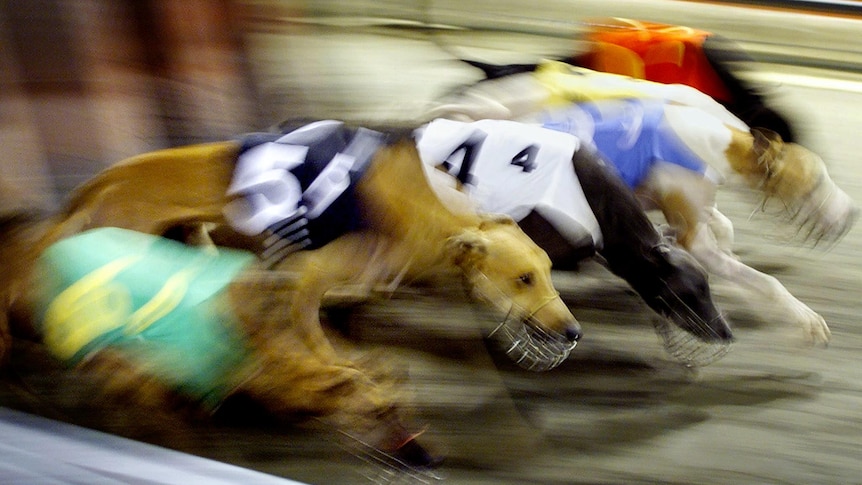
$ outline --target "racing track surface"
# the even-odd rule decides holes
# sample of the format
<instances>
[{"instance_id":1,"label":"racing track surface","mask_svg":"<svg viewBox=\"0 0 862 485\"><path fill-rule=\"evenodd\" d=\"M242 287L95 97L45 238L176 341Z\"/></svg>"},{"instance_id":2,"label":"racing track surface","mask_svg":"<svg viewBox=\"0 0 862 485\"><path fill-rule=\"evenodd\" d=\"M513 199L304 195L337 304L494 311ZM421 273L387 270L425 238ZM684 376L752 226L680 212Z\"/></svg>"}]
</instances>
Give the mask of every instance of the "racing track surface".
<instances>
[{"instance_id":1,"label":"racing track surface","mask_svg":"<svg viewBox=\"0 0 862 485\"><path fill-rule=\"evenodd\" d=\"M406 289L387 299L329 314L359 347L381 350L404 372L415 406L415 421L428 426L424 441L448 458L438 474L452 484L641 484L654 483L705 484L862 484L862 321L862 265L862 228L856 227L830 251L789 244L768 214L754 213L757 201L748 191L728 189L720 194L720 207L736 224L737 252L746 262L779 278L791 292L825 317L834 335L827 349L802 347L799 330L771 320L769 307L744 305L738 293L723 281L712 281L719 303L734 325L738 343L723 360L700 370L685 369L667 358L651 328L652 315L634 294L597 264L587 262L580 273L556 273L559 288L581 322L585 336L567 363L552 372L538 375L517 369L485 345L481 330L491 324L454 291L441 296ZM361 119L406 114L441 89L476 77L421 34L396 30L305 25L280 31L261 29L252 36L263 93L286 100L272 111ZM294 428L275 428L259 423L240 425L194 424L191 437L148 425L141 413L91 402L88 382L44 361L40 348L21 344L14 364L19 383L0 386L0 404L141 439L276 475L314 484L361 483L369 468L320 435ZM823 155L836 182L858 201L862 201L862 170L858 167L862 98L862 78L846 72L759 63L756 76L773 86L776 103L790 112L806 144ZM543 53L562 40L527 33L447 33L444 39L488 60L509 61ZM734 22L723 22L710 7L707 27L732 37ZM805 17L806 30L830 29L815 17ZM698 26L697 9L687 3L686 24ZM722 7L729 17L748 13ZM652 19L681 22L670 14ZM626 14L647 17L644 8ZM862 22L840 24L862 30ZM758 49L774 39L759 38Z\"/></svg>"}]
</instances>

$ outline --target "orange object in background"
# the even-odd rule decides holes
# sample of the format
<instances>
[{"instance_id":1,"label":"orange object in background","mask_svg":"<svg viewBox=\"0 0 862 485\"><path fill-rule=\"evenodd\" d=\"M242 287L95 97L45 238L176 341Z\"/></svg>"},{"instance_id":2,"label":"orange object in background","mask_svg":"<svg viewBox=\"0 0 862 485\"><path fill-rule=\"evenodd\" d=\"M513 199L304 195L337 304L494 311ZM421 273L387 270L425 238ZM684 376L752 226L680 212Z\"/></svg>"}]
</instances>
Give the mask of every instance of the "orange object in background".
<instances>
[{"instance_id":1,"label":"orange object in background","mask_svg":"<svg viewBox=\"0 0 862 485\"><path fill-rule=\"evenodd\" d=\"M687 27L625 19L615 18L593 23L583 38L590 43L590 50L580 58L581 65L594 70L618 74L668 84L677 83L691 86L723 102L733 101L730 93L714 70L703 50L703 43L713 33Z\"/></svg>"}]
</instances>

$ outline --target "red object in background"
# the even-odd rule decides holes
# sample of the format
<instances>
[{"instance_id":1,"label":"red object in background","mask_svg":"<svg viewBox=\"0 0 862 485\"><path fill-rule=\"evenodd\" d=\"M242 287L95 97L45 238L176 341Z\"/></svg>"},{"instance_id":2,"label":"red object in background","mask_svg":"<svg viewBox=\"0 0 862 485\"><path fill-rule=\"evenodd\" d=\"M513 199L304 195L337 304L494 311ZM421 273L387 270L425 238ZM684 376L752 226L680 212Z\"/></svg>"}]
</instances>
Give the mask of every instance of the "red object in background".
<instances>
[{"instance_id":1,"label":"red object in background","mask_svg":"<svg viewBox=\"0 0 862 485\"><path fill-rule=\"evenodd\" d=\"M584 37L590 44L590 50L580 57L580 64L594 70L613 73L668 84L677 83L691 86L722 102L731 102L732 96L712 67L703 50L704 41L713 33L687 27L625 19L612 19L594 23Z\"/></svg>"}]
</instances>

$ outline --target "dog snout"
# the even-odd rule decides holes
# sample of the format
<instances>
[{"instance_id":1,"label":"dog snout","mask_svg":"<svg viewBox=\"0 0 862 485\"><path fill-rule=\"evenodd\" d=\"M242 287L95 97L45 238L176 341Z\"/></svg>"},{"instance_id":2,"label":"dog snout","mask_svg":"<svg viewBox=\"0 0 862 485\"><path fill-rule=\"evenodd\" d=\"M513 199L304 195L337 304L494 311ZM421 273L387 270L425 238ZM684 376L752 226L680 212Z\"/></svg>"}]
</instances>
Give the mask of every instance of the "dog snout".
<instances>
[{"instance_id":1,"label":"dog snout","mask_svg":"<svg viewBox=\"0 0 862 485\"><path fill-rule=\"evenodd\" d=\"M554 339L565 339L571 343L577 342L581 337L582 333L580 324L560 297L558 297L549 301L537 311L531 315L530 319L533 324L544 329L548 334L548 336Z\"/></svg>"},{"instance_id":2,"label":"dog snout","mask_svg":"<svg viewBox=\"0 0 862 485\"><path fill-rule=\"evenodd\" d=\"M808 223L813 226L807 237L816 239L816 242L824 241L835 243L844 237L856 223L860 215L859 208L849 195L836 187L832 192L809 213L803 223Z\"/></svg>"},{"instance_id":3,"label":"dog snout","mask_svg":"<svg viewBox=\"0 0 862 485\"><path fill-rule=\"evenodd\" d=\"M711 335L714 341L725 342L730 342L734 340L733 333L727 321L723 317L719 317L712 322L711 326Z\"/></svg>"},{"instance_id":4,"label":"dog snout","mask_svg":"<svg viewBox=\"0 0 862 485\"><path fill-rule=\"evenodd\" d=\"M844 221L843 227L841 229L841 236L844 236L855 225L858 220L860 216L860 209L858 205L853 204L850 208L847 216Z\"/></svg>"},{"instance_id":5,"label":"dog snout","mask_svg":"<svg viewBox=\"0 0 862 485\"><path fill-rule=\"evenodd\" d=\"M573 343L579 341L582 335L581 327L577 324L566 327L564 334L565 338L570 342Z\"/></svg>"},{"instance_id":6,"label":"dog snout","mask_svg":"<svg viewBox=\"0 0 862 485\"><path fill-rule=\"evenodd\" d=\"M702 341L708 343L728 343L734 340L733 334L728 321L720 314L709 320L703 320L697 317L687 319L687 322L680 327L692 334Z\"/></svg>"},{"instance_id":7,"label":"dog snout","mask_svg":"<svg viewBox=\"0 0 862 485\"><path fill-rule=\"evenodd\" d=\"M414 439L410 439L395 451L394 456L402 462L412 467L419 469L430 469L437 468L443 461L443 457L439 456L433 455Z\"/></svg>"}]
</instances>

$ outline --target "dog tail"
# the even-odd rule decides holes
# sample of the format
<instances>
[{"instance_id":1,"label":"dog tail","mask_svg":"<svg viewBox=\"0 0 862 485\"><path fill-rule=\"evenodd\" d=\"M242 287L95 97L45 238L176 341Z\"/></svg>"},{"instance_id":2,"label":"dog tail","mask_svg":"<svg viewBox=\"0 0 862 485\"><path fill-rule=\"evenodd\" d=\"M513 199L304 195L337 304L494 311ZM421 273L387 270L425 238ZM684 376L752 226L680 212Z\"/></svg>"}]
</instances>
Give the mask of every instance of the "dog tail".
<instances>
[{"instance_id":1,"label":"dog tail","mask_svg":"<svg viewBox=\"0 0 862 485\"><path fill-rule=\"evenodd\" d=\"M526 64L513 64L499 65L466 59L461 59L461 61L466 63L471 66L480 69L484 74L487 79L495 79L511 75L535 71L539 65L534 63Z\"/></svg>"}]
</instances>

